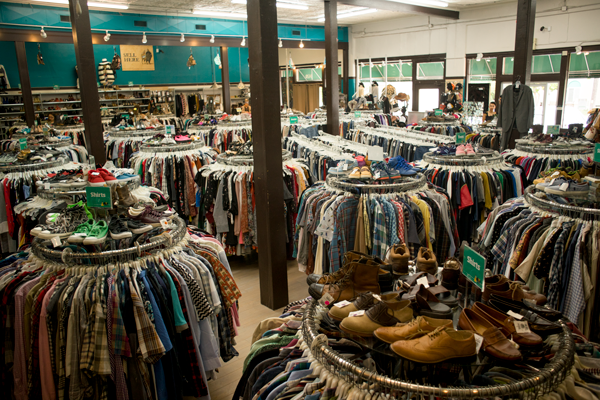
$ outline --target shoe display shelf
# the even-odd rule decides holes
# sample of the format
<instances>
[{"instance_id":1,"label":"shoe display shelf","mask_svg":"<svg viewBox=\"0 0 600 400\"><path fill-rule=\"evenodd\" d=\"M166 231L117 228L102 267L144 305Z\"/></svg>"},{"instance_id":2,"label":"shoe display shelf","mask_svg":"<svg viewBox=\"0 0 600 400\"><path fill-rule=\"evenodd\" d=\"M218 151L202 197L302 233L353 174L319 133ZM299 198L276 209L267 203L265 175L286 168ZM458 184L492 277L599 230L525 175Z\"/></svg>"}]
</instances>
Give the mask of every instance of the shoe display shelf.
<instances>
[{"instance_id":1,"label":"shoe display shelf","mask_svg":"<svg viewBox=\"0 0 600 400\"><path fill-rule=\"evenodd\" d=\"M327 339L324 334L319 334L318 327L322 319L326 317L327 311L315 300L311 300L307 306L302 318L301 339L306 344L305 348L309 358L319 361L326 370L341 381L357 386L364 384L379 393L394 393L394 397L419 398L517 398L527 400L536 399L552 391L566 379L574 363L575 345L568 328L564 323L560 322L562 330L558 338L558 350L550 362L526 378L502 385L483 386L472 388L435 385L400 379L403 375L398 373L402 363L414 363L394 355L389 364L394 372L389 375L400 376L397 379L360 366L331 348L327 343ZM417 364L420 378L439 378L448 373L449 360L443 363L447 369L437 368L439 364ZM470 365L454 365L453 368L461 366L467 382L480 367L486 363L485 359ZM377 352L379 371L384 366L383 359L392 357L388 354L380 353L375 349L372 354Z\"/></svg>"},{"instance_id":2,"label":"shoe display shelf","mask_svg":"<svg viewBox=\"0 0 600 400\"><path fill-rule=\"evenodd\" d=\"M24 121L24 106L21 92L20 91L13 93L0 93L0 136L6 136L9 130L15 123Z\"/></svg>"},{"instance_id":3,"label":"shoe display shelf","mask_svg":"<svg viewBox=\"0 0 600 400\"><path fill-rule=\"evenodd\" d=\"M504 167L511 168L511 165L505 162L503 156L496 151L490 151L486 152L478 151L477 153L469 155L462 155L458 156L454 155L448 156L436 155L431 152L425 153L423 156L423 162L427 164L427 167L446 166L465 166L463 167L487 166L491 168L499 166Z\"/></svg>"},{"instance_id":4,"label":"shoe display shelf","mask_svg":"<svg viewBox=\"0 0 600 400\"><path fill-rule=\"evenodd\" d=\"M173 216L173 222L177 227L165 232L150 239L149 243L142 244L138 244L134 247L122 249L97 252L74 252L71 246L66 246L61 250L54 249L50 240L45 240L37 238L34 240L31 247L33 254L40 258L69 266L82 266L97 265L102 266L117 262L133 261L144 254L156 250L166 248L173 248L184 241L187 234L186 222L178 216Z\"/></svg>"}]
</instances>

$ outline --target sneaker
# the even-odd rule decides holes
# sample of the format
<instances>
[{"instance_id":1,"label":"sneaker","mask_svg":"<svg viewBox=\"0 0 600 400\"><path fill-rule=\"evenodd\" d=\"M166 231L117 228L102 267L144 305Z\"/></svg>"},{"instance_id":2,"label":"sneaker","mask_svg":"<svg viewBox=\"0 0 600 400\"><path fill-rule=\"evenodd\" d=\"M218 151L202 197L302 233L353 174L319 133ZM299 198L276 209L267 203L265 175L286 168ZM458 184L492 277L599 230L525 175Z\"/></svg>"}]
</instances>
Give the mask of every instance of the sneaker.
<instances>
[{"instance_id":1,"label":"sneaker","mask_svg":"<svg viewBox=\"0 0 600 400\"><path fill-rule=\"evenodd\" d=\"M475 153L475 152L471 144L470 143L466 145L465 146L466 154L469 155L474 155Z\"/></svg>"},{"instance_id":2,"label":"sneaker","mask_svg":"<svg viewBox=\"0 0 600 400\"><path fill-rule=\"evenodd\" d=\"M84 238L83 243L84 245L99 244L104 243L107 237L108 233L108 225L105 220L97 221L91 229L88 235Z\"/></svg>"},{"instance_id":3,"label":"sneaker","mask_svg":"<svg viewBox=\"0 0 600 400\"><path fill-rule=\"evenodd\" d=\"M343 160L338 163L336 167L329 168L328 173L328 174L335 175L348 175L350 171L352 171L354 167L358 167L358 163L354 160Z\"/></svg>"},{"instance_id":4,"label":"sneaker","mask_svg":"<svg viewBox=\"0 0 600 400\"><path fill-rule=\"evenodd\" d=\"M154 227L157 227L161 225L160 220L166 217L160 214L149 207L146 207L141 213L137 214L132 214L131 207L128 212L129 214L129 219L136 220L143 223L148 224Z\"/></svg>"},{"instance_id":5,"label":"sneaker","mask_svg":"<svg viewBox=\"0 0 600 400\"><path fill-rule=\"evenodd\" d=\"M579 183L575 181L558 182L558 180L551 185L545 188L545 192L566 197L587 197L589 190L589 183Z\"/></svg>"},{"instance_id":6,"label":"sneaker","mask_svg":"<svg viewBox=\"0 0 600 400\"><path fill-rule=\"evenodd\" d=\"M152 204L148 204L138 207L128 207L129 214L134 216L138 215L142 213L148 209L152 211L158 215L162 218L171 218L174 212L168 209L168 206L156 206Z\"/></svg>"},{"instance_id":7,"label":"sneaker","mask_svg":"<svg viewBox=\"0 0 600 400\"><path fill-rule=\"evenodd\" d=\"M559 185L569 181L565 178L560 176L561 175L556 175L559 177L553 178L547 178L543 181L539 183L536 184L536 189L545 191L547 187L557 184Z\"/></svg>"},{"instance_id":8,"label":"sneaker","mask_svg":"<svg viewBox=\"0 0 600 400\"><path fill-rule=\"evenodd\" d=\"M82 206L75 206L77 207L67 208L57 216L55 221L50 224L41 227L41 229L37 235L40 239L50 239L58 235L62 240L72 235L79 225L86 221L88 219L87 210Z\"/></svg>"},{"instance_id":9,"label":"sneaker","mask_svg":"<svg viewBox=\"0 0 600 400\"><path fill-rule=\"evenodd\" d=\"M103 168L98 168L97 171L98 172L100 173L104 181L108 184L113 184L117 182L117 180L112 173L107 170Z\"/></svg>"},{"instance_id":10,"label":"sneaker","mask_svg":"<svg viewBox=\"0 0 600 400\"><path fill-rule=\"evenodd\" d=\"M132 232L128 228L127 221L121 218L113 218L110 223L108 227L112 239L121 239L128 238L132 237Z\"/></svg>"},{"instance_id":11,"label":"sneaker","mask_svg":"<svg viewBox=\"0 0 600 400\"><path fill-rule=\"evenodd\" d=\"M97 187L105 186L106 183L102 176L101 172L97 170L92 170L88 172L88 182L90 186Z\"/></svg>"},{"instance_id":12,"label":"sneaker","mask_svg":"<svg viewBox=\"0 0 600 400\"><path fill-rule=\"evenodd\" d=\"M355 167L352 171L348 177L352 179L360 179L361 177L361 171L360 167Z\"/></svg>"},{"instance_id":13,"label":"sneaker","mask_svg":"<svg viewBox=\"0 0 600 400\"><path fill-rule=\"evenodd\" d=\"M406 176L410 176L414 175L419 172L422 172L423 170L415 167L407 163L405 159L401 156L397 156L392 158L388 162L388 166L398 171L401 175Z\"/></svg>"},{"instance_id":14,"label":"sneaker","mask_svg":"<svg viewBox=\"0 0 600 400\"><path fill-rule=\"evenodd\" d=\"M369 168L370 167L364 166L360 168L360 179L372 179L373 177Z\"/></svg>"},{"instance_id":15,"label":"sneaker","mask_svg":"<svg viewBox=\"0 0 600 400\"><path fill-rule=\"evenodd\" d=\"M363 156L356 156L355 159L359 167L362 167L366 165L365 161L365 157Z\"/></svg>"},{"instance_id":16,"label":"sneaker","mask_svg":"<svg viewBox=\"0 0 600 400\"><path fill-rule=\"evenodd\" d=\"M77 228L73 233L67 240L70 243L83 243L84 239L89 235L94 225L94 220L88 219L84 223L80 224Z\"/></svg>"},{"instance_id":17,"label":"sneaker","mask_svg":"<svg viewBox=\"0 0 600 400\"><path fill-rule=\"evenodd\" d=\"M466 149L464 145L458 145L456 149L456 155L466 155Z\"/></svg>"},{"instance_id":18,"label":"sneaker","mask_svg":"<svg viewBox=\"0 0 600 400\"><path fill-rule=\"evenodd\" d=\"M118 180L130 180L135 178L139 175L137 175L126 173L121 173L123 174L119 174L117 177Z\"/></svg>"},{"instance_id":19,"label":"sneaker","mask_svg":"<svg viewBox=\"0 0 600 400\"><path fill-rule=\"evenodd\" d=\"M142 222L138 220L131 219L127 219L126 221L127 227L132 233L137 234L141 234L149 231L153 229L153 226Z\"/></svg>"}]
</instances>

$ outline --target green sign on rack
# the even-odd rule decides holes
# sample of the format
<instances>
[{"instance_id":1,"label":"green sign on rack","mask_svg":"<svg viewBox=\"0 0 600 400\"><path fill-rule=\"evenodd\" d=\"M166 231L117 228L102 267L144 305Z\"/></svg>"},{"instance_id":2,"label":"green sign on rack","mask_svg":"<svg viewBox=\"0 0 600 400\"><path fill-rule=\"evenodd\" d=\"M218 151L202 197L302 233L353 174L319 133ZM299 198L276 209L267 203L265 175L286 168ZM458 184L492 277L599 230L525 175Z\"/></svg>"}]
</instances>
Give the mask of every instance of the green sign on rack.
<instances>
[{"instance_id":1,"label":"green sign on rack","mask_svg":"<svg viewBox=\"0 0 600 400\"><path fill-rule=\"evenodd\" d=\"M434 115L437 116L442 116L443 114L443 110L439 109L434 109Z\"/></svg>"},{"instance_id":2,"label":"green sign on rack","mask_svg":"<svg viewBox=\"0 0 600 400\"><path fill-rule=\"evenodd\" d=\"M298 123L298 116L290 116L289 120L290 122L290 124L294 124Z\"/></svg>"},{"instance_id":3,"label":"green sign on rack","mask_svg":"<svg viewBox=\"0 0 600 400\"><path fill-rule=\"evenodd\" d=\"M361 113L360 111L355 111L354 113L354 117L356 118L360 118L362 114Z\"/></svg>"},{"instance_id":4,"label":"green sign on rack","mask_svg":"<svg viewBox=\"0 0 600 400\"><path fill-rule=\"evenodd\" d=\"M465 246L463 262L463 275L476 286L483 291L484 278L486 261L485 258L475 251L468 246Z\"/></svg>"},{"instance_id":5,"label":"green sign on rack","mask_svg":"<svg viewBox=\"0 0 600 400\"><path fill-rule=\"evenodd\" d=\"M457 144L461 144L466 142L466 133L464 132L457 132L456 137L456 142Z\"/></svg>"},{"instance_id":6,"label":"green sign on rack","mask_svg":"<svg viewBox=\"0 0 600 400\"><path fill-rule=\"evenodd\" d=\"M60 86L56 85L54 85L53 88L55 90L59 90L60 88Z\"/></svg>"},{"instance_id":7,"label":"green sign on rack","mask_svg":"<svg viewBox=\"0 0 600 400\"><path fill-rule=\"evenodd\" d=\"M23 150L27 148L27 139L25 138L21 138L19 139L20 149Z\"/></svg>"},{"instance_id":8,"label":"green sign on rack","mask_svg":"<svg viewBox=\"0 0 600 400\"><path fill-rule=\"evenodd\" d=\"M546 134L558 135L560 132L560 125L548 125L547 128Z\"/></svg>"},{"instance_id":9,"label":"green sign on rack","mask_svg":"<svg viewBox=\"0 0 600 400\"><path fill-rule=\"evenodd\" d=\"M600 143L596 143L595 145L594 154L594 162L600 162Z\"/></svg>"},{"instance_id":10,"label":"green sign on rack","mask_svg":"<svg viewBox=\"0 0 600 400\"><path fill-rule=\"evenodd\" d=\"M112 208L111 193L111 187L86 187L87 206L94 208L101 208L110 209Z\"/></svg>"}]
</instances>

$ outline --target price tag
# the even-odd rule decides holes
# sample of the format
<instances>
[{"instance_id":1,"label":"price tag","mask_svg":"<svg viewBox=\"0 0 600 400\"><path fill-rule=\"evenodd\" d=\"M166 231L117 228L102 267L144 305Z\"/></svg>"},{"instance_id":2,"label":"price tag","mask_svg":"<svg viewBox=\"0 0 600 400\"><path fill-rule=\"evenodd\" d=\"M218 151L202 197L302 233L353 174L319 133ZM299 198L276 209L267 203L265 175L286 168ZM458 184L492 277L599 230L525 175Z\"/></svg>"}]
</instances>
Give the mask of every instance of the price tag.
<instances>
[{"instance_id":1,"label":"price tag","mask_svg":"<svg viewBox=\"0 0 600 400\"><path fill-rule=\"evenodd\" d=\"M476 342L476 351L478 354L482 346L483 342L483 337L477 334L474 334L474 338Z\"/></svg>"},{"instance_id":2,"label":"price tag","mask_svg":"<svg viewBox=\"0 0 600 400\"><path fill-rule=\"evenodd\" d=\"M56 247L61 246L62 243L60 237L58 236L53 236L51 240L53 247Z\"/></svg>"},{"instance_id":3,"label":"price tag","mask_svg":"<svg viewBox=\"0 0 600 400\"><path fill-rule=\"evenodd\" d=\"M382 301L381 296L377 294L373 294L373 297L379 301L381 302Z\"/></svg>"},{"instance_id":4,"label":"price tag","mask_svg":"<svg viewBox=\"0 0 600 400\"><path fill-rule=\"evenodd\" d=\"M365 310L357 310L359 311L352 312L348 315L351 317L357 317L365 314Z\"/></svg>"},{"instance_id":5,"label":"price tag","mask_svg":"<svg viewBox=\"0 0 600 400\"><path fill-rule=\"evenodd\" d=\"M529 326L527 321L514 321L515 328L516 332L520 334L525 333L531 333Z\"/></svg>"},{"instance_id":6,"label":"price tag","mask_svg":"<svg viewBox=\"0 0 600 400\"><path fill-rule=\"evenodd\" d=\"M44 184L44 188L45 190L49 190L50 188L50 184L49 182L45 182Z\"/></svg>"},{"instance_id":7,"label":"price tag","mask_svg":"<svg viewBox=\"0 0 600 400\"><path fill-rule=\"evenodd\" d=\"M240 108L236 108L236 111L239 113L243 112L242 111L242 109Z\"/></svg>"},{"instance_id":8,"label":"price tag","mask_svg":"<svg viewBox=\"0 0 600 400\"><path fill-rule=\"evenodd\" d=\"M373 176L374 179L376 180L380 178L380 173L378 170Z\"/></svg>"},{"instance_id":9,"label":"price tag","mask_svg":"<svg viewBox=\"0 0 600 400\"><path fill-rule=\"evenodd\" d=\"M348 164L343 164L342 169L344 170L342 171L347 171L348 169Z\"/></svg>"},{"instance_id":10,"label":"price tag","mask_svg":"<svg viewBox=\"0 0 600 400\"><path fill-rule=\"evenodd\" d=\"M334 305L339 308L343 308L351 304L353 304L352 303L346 300L344 300L342 301L334 304Z\"/></svg>"},{"instance_id":11,"label":"price tag","mask_svg":"<svg viewBox=\"0 0 600 400\"><path fill-rule=\"evenodd\" d=\"M424 277L418 278L416 283L422 285L426 288L429 288L429 285L427 276L422 276Z\"/></svg>"},{"instance_id":12,"label":"price tag","mask_svg":"<svg viewBox=\"0 0 600 400\"><path fill-rule=\"evenodd\" d=\"M511 310L510 309L507 313L507 315L508 315L516 319L516 320L520 320L523 319L523 316Z\"/></svg>"},{"instance_id":13,"label":"price tag","mask_svg":"<svg viewBox=\"0 0 600 400\"><path fill-rule=\"evenodd\" d=\"M164 218L160 220L161 225L164 230L169 229L169 220L165 218Z\"/></svg>"},{"instance_id":14,"label":"price tag","mask_svg":"<svg viewBox=\"0 0 600 400\"><path fill-rule=\"evenodd\" d=\"M562 184L561 185L559 189L562 191L567 191L569 187L569 183L567 182L566 182Z\"/></svg>"},{"instance_id":15,"label":"price tag","mask_svg":"<svg viewBox=\"0 0 600 400\"><path fill-rule=\"evenodd\" d=\"M327 293L319 300L320 304L324 306L328 306L333 303L334 299L329 293Z\"/></svg>"}]
</instances>

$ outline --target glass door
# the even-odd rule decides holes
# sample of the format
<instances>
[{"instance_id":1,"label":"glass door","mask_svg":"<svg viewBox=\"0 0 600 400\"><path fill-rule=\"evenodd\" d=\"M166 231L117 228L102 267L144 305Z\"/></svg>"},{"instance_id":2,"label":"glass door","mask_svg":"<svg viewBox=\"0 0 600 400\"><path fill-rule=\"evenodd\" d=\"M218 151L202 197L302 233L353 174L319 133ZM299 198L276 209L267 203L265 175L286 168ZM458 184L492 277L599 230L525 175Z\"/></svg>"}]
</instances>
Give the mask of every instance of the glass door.
<instances>
[{"instance_id":1,"label":"glass door","mask_svg":"<svg viewBox=\"0 0 600 400\"><path fill-rule=\"evenodd\" d=\"M558 82L535 82L530 85L533 93L535 106L534 117L534 125L543 125L543 131L546 132L547 125L554 125L556 120L556 116L558 96Z\"/></svg>"},{"instance_id":2,"label":"glass door","mask_svg":"<svg viewBox=\"0 0 600 400\"><path fill-rule=\"evenodd\" d=\"M418 111L421 112L431 111L439 107L440 103L440 89L436 88L423 88L419 90L419 97L418 95L419 102L418 107Z\"/></svg>"}]
</instances>

